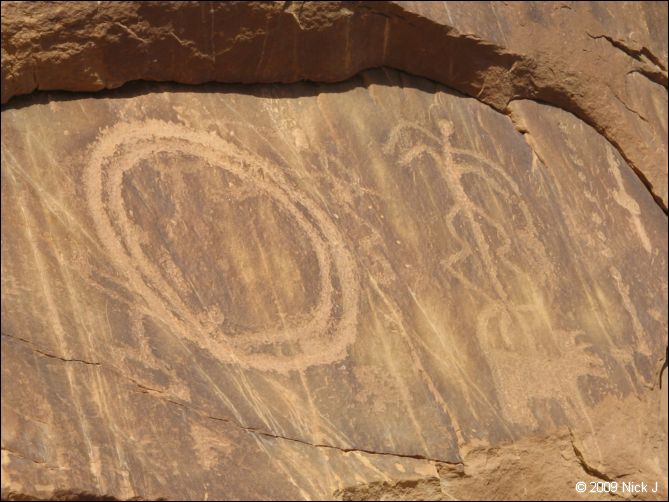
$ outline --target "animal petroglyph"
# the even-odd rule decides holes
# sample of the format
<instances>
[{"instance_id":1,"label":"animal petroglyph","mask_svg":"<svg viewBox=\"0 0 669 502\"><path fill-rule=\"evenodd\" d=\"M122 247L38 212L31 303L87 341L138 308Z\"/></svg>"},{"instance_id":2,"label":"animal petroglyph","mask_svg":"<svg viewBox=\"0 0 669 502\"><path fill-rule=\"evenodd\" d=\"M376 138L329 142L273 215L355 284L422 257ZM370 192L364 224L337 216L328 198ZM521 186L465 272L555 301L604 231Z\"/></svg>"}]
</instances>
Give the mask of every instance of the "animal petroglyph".
<instances>
[{"instance_id":1,"label":"animal petroglyph","mask_svg":"<svg viewBox=\"0 0 669 502\"><path fill-rule=\"evenodd\" d=\"M171 332L208 350L222 361L260 369L281 371L298 370L314 365L332 363L345 357L349 346L355 339L359 291L355 264L336 226L325 212L304 193L295 187L279 168L251 152L245 151L212 133L199 132L174 123L151 120L142 122L120 123L103 131L94 146L85 173L87 200L98 235L110 259L127 278L130 288L144 299L142 313L165 325ZM183 291L190 283L172 255L162 247L157 261L147 255L147 236L133 219L124 197L124 179L144 162L160 173L167 170L188 172L199 169L220 169L244 183L244 189L230 189L229 196L243 199L250 192L269 199L305 237L305 242L315 256L318 270L316 283L305 286L315 298L311 308L288 319L283 318L272 325L233 334L224 330L225 316L218 305L204 307L184 299ZM172 203L177 206L191 203L182 196L184 179L171 172L172 188L176 191ZM155 161L163 154L176 158L176 165Z\"/></svg>"},{"instance_id":2,"label":"animal petroglyph","mask_svg":"<svg viewBox=\"0 0 669 502\"><path fill-rule=\"evenodd\" d=\"M447 276L455 278L476 304L469 325L488 364L501 402L501 412L506 423L537 426L531 407L532 399L548 402L556 396L565 396L564 402L571 404L566 414L582 415L585 406L580 397L578 383L580 377L606 378L602 362L586 353L586 347L575 342L581 332L562 329L551 318L545 303L558 283L556 268L539 236L536 220L519 184L501 164L476 151L454 146L454 126L450 121L442 119L437 122L438 133L415 122L401 122L389 134L384 149L388 155L398 156L400 165L412 171L425 164L418 161L422 155L429 158L444 181L450 204L442 220L452 246L440 260L441 269ZM469 374L456 357L448 360L461 374L468 387L461 390L470 403L482 400L483 393L476 393L475 376ZM483 398L483 405L500 418L496 406ZM533 378L541 382L528 391L525 383ZM447 338L449 327L434 328ZM547 352L555 355L548 362L541 356ZM566 366L571 370L567 376L561 374ZM498 214L490 214L492 207Z\"/></svg>"}]
</instances>

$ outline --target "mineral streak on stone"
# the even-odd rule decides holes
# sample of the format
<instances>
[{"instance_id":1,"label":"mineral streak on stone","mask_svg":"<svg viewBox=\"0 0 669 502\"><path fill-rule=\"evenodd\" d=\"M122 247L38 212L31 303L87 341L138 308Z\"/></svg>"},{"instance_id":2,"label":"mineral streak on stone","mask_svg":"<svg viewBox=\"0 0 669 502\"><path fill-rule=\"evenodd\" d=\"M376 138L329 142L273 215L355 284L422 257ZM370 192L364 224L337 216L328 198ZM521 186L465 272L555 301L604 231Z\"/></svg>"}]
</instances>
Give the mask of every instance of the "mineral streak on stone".
<instances>
[{"instance_id":1,"label":"mineral streak on stone","mask_svg":"<svg viewBox=\"0 0 669 502\"><path fill-rule=\"evenodd\" d=\"M6 2L2 10L2 170L2 499L341 499L612 498L606 494L576 493L576 481L659 482L659 492L642 498L667 498L667 325L666 108L667 4L339 2L183 3L148 2L47 4ZM200 83L198 87L167 83L124 83L136 79ZM39 88L100 93L39 92L17 97ZM246 84L201 84L213 80Z\"/></svg>"}]
</instances>

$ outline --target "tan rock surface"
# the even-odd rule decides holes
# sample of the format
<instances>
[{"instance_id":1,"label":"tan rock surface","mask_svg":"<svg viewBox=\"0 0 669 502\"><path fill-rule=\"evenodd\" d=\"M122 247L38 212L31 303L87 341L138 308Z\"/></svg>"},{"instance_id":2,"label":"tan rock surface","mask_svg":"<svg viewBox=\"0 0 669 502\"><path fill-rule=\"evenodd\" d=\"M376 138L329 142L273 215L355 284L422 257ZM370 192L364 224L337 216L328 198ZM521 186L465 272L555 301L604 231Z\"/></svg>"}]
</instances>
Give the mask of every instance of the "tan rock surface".
<instances>
[{"instance_id":1,"label":"tan rock surface","mask_svg":"<svg viewBox=\"0 0 669 502\"><path fill-rule=\"evenodd\" d=\"M93 95L53 92L15 98L2 110L2 496L54 498L281 499L612 498L575 492L576 481L659 482L659 493L640 498L667 499L666 381L667 311L667 216L632 167L666 178L666 86L649 63L666 65L666 6L644 3L614 21L595 7L555 4L515 5L468 15L457 1L442 10L417 2L260 5L125 3L115 6L86 3L53 6L3 5L3 101L36 87L92 91L140 78L196 83L211 79L248 81L347 80L341 83L188 86L138 83ZM518 68L534 57L530 50L541 52L565 86L523 95L515 70L508 72L512 90L495 89L504 79L491 80L499 60ZM386 53L416 67L402 68L440 80L484 101L460 95L437 83L387 68L354 73L392 60L373 58L377 17L386 29L415 32L386 38L397 46ZM612 73L628 70L622 102L611 98L620 82L592 73L605 52ZM587 26L591 36L571 37L547 56L549 37L570 26L574 33ZM580 45L596 54L566 61L560 70L557 58ZM529 23L554 27L529 46ZM579 115L520 97L544 97ZM20 84L30 64L39 69L31 84ZM259 32L228 33L235 26L262 26ZM365 32L371 42L363 50L353 35ZM264 37L267 57L258 60L256 43ZM624 54L616 45L622 38L635 55ZM156 53L172 65L146 63ZM139 45L123 51L131 32ZM220 14L216 29L200 29ZM71 46L61 37L66 19ZM93 18L99 38L90 42Z\"/></svg>"},{"instance_id":2,"label":"tan rock surface","mask_svg":"<svg viewBox=\"0 0 669 502\"><path fill-rule=\"evenodd\" d=\"M2 7L2 102L36 89L86 91L117 87L128 81L140 79L196 84L210 81L249 82L341 81L367 68L387 66L438 81L508 113L508 104L515 99L532 98L566 109L596 128L616 147L654 195L658 203L667 211L667 123L666 118L667 98L667 2L499 2L169 2L101 2L53 3L47 8L40 2L3 2Z\"/></svg>"}]
</instances>

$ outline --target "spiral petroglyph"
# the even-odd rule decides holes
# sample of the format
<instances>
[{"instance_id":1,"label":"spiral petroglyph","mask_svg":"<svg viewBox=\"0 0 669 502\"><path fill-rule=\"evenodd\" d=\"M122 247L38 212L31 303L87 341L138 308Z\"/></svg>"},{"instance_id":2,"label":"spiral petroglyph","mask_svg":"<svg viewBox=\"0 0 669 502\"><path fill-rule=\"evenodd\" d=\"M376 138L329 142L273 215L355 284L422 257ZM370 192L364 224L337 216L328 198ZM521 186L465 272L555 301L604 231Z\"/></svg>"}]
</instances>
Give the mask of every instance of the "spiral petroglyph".
<instances>
[{"instance_id":1,"label":"spiral petroglyph","mask_svg":"<svg viewBox=\"0 0 669 502\"><path fill-rule=\"evenodd\" d=\"M243 150L212 133L199 132L177 124L155 120L120 123L102 132L93 148L85 175L87 200L97 233L111 261L127 278L129 286L144 299L144 313L166 324L171 332L208 350L223 362L235 362L245 367L281 371L298 370L314 365L331 363L345 357L347 349L355 337L359 294L354 262L337 228L323 209L297 188L279 168L257 155ZM124 179L140 166L147 163L159 174L169 169L175 182L169 185L176 192L171 203L177 207L196 203L184 195L184 173L198 174L198 170L222 170L241 182L242 199L249 194L271 200L272 206L280 209L297 233L305 237L305 245L315 257L317 279L306 287L314 302L306 311L286 316L269 325L233 333L226 331L225 315L219 305L205 305L185 300L183 291L191 282L169 251L163 251L159 259L152 259L147 255L148 237L134 218L124 199ZM176 160L169 165L156 160L165 154ZM231 182L230 194L235 197Z\"/></svg>"}]
</instances>

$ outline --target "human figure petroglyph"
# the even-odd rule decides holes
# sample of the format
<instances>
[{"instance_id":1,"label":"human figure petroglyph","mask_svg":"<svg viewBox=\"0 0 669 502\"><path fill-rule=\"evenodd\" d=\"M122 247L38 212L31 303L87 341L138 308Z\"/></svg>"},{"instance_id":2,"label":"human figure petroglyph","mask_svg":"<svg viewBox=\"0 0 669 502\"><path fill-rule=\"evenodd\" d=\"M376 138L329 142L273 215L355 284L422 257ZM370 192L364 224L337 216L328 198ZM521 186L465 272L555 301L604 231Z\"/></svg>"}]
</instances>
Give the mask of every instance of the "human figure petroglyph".
<instances>
[{"instance_id":1,"label":"human figure petroglyph","mask_svg":"<svg viewBox=\"0 0 669 502\"><path fill-rule=\"evenodd\" d=\"M538 240L533 216L523 200L519 186L502 168L478 153L452 146L453 124L443 118L438 123L439 135L420 125L406 122L398 124L391 132L384 148L386 153L401 152L400 165L410 168L416 158L424 154L430 156L437 165L442 166L440 171L455 202L444 217L444 222L450 236L460 248L443 258L441 264L447 272L458 279L471 293L485 301L496 303L506 319L518 317L517 307L525 311L529 305L518 306L511 301L507 285L499 278L500 270L506 269L529 281L530 275L510 257L512 240L507 230L491 217L464 188L463 176L473 175L481 179L492 192L503 200L517 205L525 226L525 235L530 244L526 249L529 259L542 262L546 261L541 252L543 248ZM475 257L479 260L490 287L478 285L458 267L467 259ZM487 237L483 224L493 228L501 242L494 250ZM462 233L456 227L456 219L469 228L474 242L469 242L461 237ZM408 144L405 138L407 130L418 134L423 141ZM532 343L531 338L515 342L524 344ZM544 266L543 270L551 270L551 266ZM513 344L507 348L513 351Z\"/></svg>"},{"instance_id":2,"label":"human figure petroglyph","mask_svg":"<svg viewBox=\"0 0 669 502\"><path fill-rule=\"evenodd\" d=\"M453 246L440 261L443 271L457 280L464 289L471 294L479 306L471 327L488 364L503 408L497 410L474 385L475 378L455 355L446 362L457 367L468 387L461 389L469 402L477 401L503 415L507 422L536 426L529 398L549 400L560 394L571 407L566 412L573 417L587 415L586 406L579 392L579 377L585 375L605 379L607 375L603 362L586 353L587 346L577 343L581 330L565 330L555 326L544 301L556 285L556 268L539 236L535 217L524 199L520 184L498 163L477 152L454 146L454 126L449 120L437 120L437 133L427 126L412 122L401 122L391 130L384 147L385 154L398 158L401 167L415 171L419 156L428 156L445 182L451 203L442 220ZM489 214L485 206L468 191L464 181L467 176L476 177L477 183L486 189L501 211L519 216L513 220L513 233L503 226L498 215ZM523 381L542 374L542 386L535 386L527 394L518 394L518 389L527 389ZM474 278L465 264L472 259L482 274ZM450 338L449 328L435 326L435 334ZM535 336L538 331L549 333L549 337ZM493 231L497 242L494 246L489 237ZM568 375L563 375L565 367L572 368ZM547 340L540 347L537 340Z\"/></svg>"},{"instance_id":3,"label":"human figure petroglyph","mask_svg":"<svg viewBox=\"0 0 669 502\"><path fill-rule=\"evenodd\" d=\"M145 300L145 314L160 319L171 331L207 349L223 361L267 370L288 371L341 360L355 337L357 317L358 287L354 262L337 228L326 213L295 187L278 168L250 152L244 151L214 134L194 131L181 125L155 120L120 123L102 132L94 146L85 176L88 203L98 235L111 259L128 280L130 287ZM167 169L162 163L154 161L156 156L165 152L199 159L209 168L219 168L231 173L261 195L271 198L305 234L316 257L319 270L319 283L316 305L302 316L297 324L244 333L240 336L228 337L220 328L224 315L214 307L196 309L185 301L179 293L188 287L187 280L167 252L156 265L147 256L143 248L146 238L128 213L123 197L123 177L143 161L154 159L153 168L159 171ZM174 183L177 192L182 191L183 178ZM243 191L231 190L231 197L244 196ZM178 169L188 170L187 162ZM177 193L176 204L183 204ZM335 291L334 277L339 285ZM335 314L337 301L339 313Z\"/></svg>"}]
</instances>

